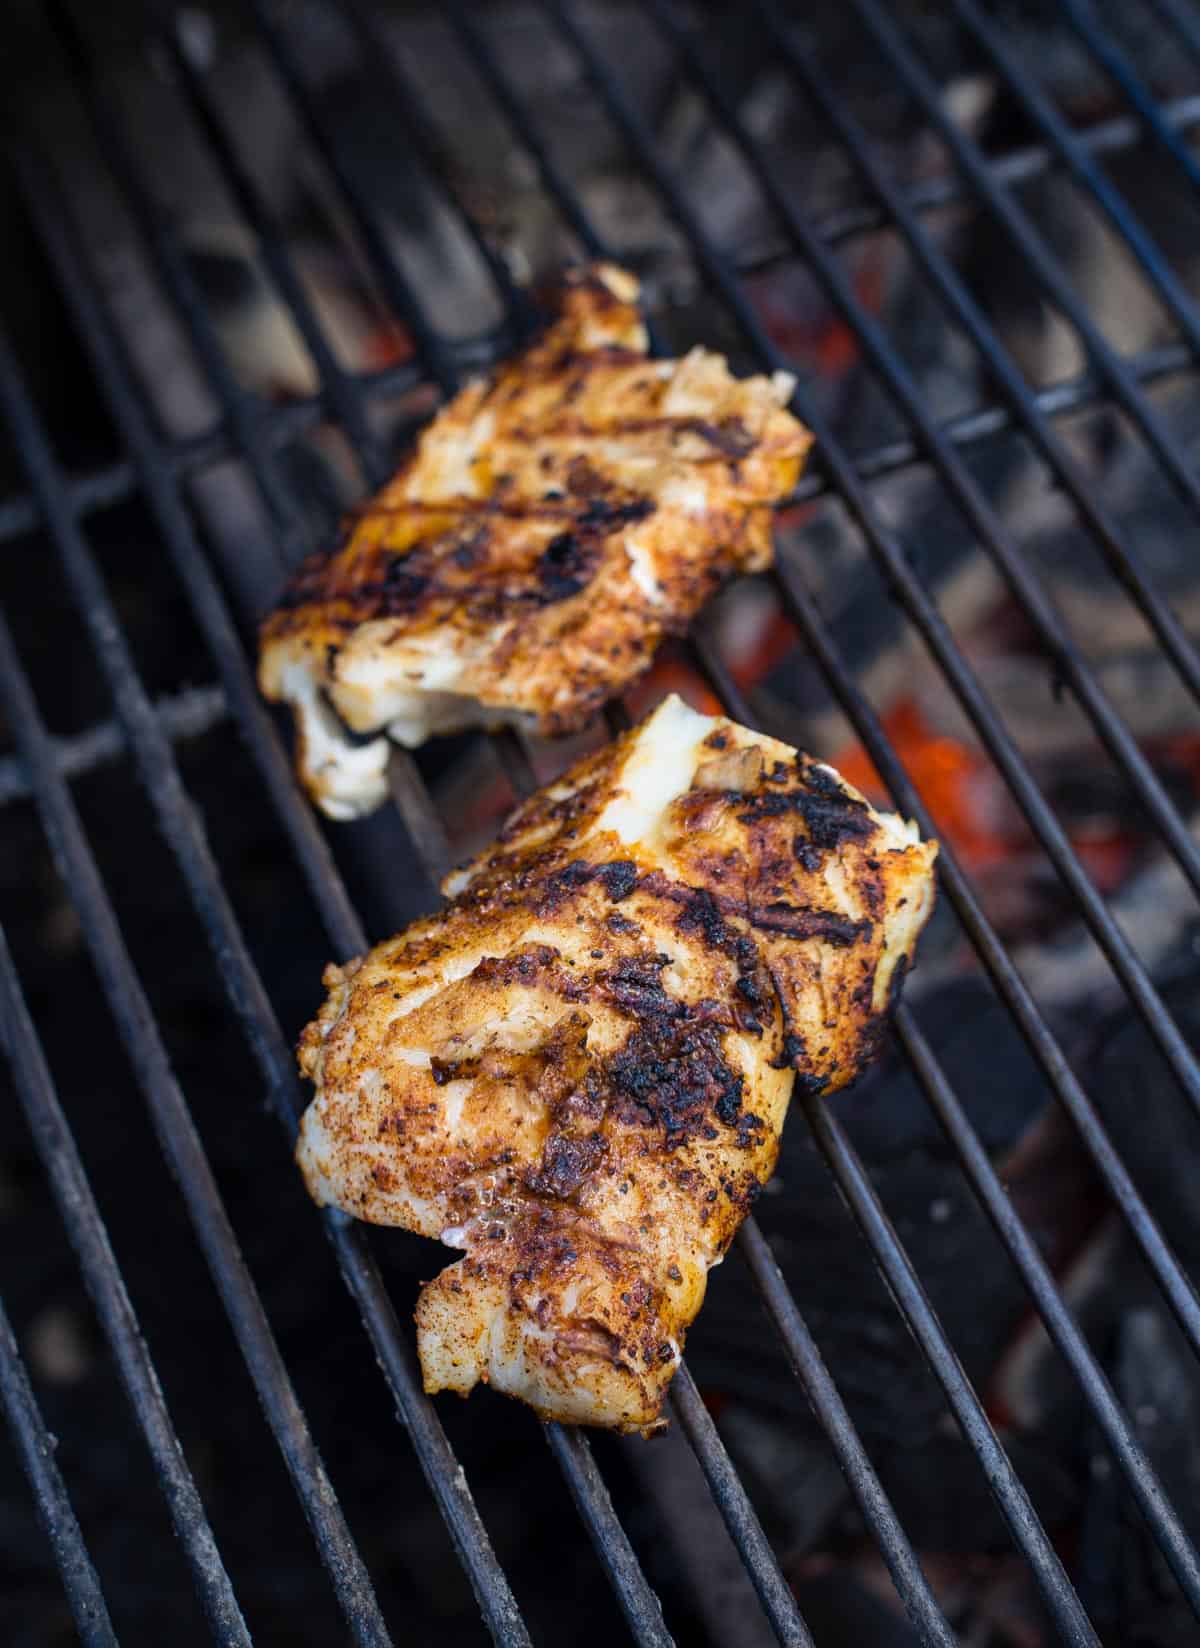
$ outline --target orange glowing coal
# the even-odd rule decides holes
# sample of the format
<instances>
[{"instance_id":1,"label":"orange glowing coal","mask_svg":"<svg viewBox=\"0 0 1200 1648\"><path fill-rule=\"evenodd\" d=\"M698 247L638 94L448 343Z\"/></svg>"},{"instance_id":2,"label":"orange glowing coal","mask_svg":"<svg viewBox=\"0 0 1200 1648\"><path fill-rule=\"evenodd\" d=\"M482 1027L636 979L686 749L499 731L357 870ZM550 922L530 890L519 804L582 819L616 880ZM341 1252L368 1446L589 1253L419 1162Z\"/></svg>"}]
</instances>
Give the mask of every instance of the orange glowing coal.
<instances>
[{"instance_id":1,"label":"orange glowing coal","mask_svg":"<svg viewBox=\"0 0 1200 1648\"><path fill-rule=\"evenodd\" d=\"M969 868L983 869L1009 858L1017 845L1003 824L991 821L996 810L993 771L986 759L962 742L931 729L917 701L907 697L882 716L883 729L935 821L939 831ZM864 748L856 742L839 751L831 763L843 776L877 803L888 804L888 793Z\"/></svg>"}]
</instances>

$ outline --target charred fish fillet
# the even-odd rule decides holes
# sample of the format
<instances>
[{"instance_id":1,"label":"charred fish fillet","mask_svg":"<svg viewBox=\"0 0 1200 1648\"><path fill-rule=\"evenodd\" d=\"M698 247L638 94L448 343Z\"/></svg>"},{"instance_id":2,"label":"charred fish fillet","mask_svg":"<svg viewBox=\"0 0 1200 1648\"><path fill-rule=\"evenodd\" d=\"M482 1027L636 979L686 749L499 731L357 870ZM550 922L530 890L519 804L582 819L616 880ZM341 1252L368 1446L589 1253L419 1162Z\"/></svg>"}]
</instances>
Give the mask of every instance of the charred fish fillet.
<instances>
[{"instance_id":1,"label":"charred fish fillet","mask_svg":"<svg viewBox=\"0 0 1200 1648\"><path fill-rule=\"evenodd\" d=\"M679 360L650 359L634 277L607 264L568 276L559 317L539 342L488 379L470 384L436 417L399 473L347 526L335 552L304 564L261 631L260 679L266 697L289 702L296 716L299 773L317 804L332 818L356 817L379 805L386 792L387 737L414 748L432 734L513 721L550 736L573 730L646 668L663 634L681 630L727 575L768 566L772 550L771 505L793 488L811 437L785 409L793 383L786 374L735 380L721 356L697 348Z\"/></svg>"},{"instance_id":2,"label":"charred fish fillet","mask_svg":"<svg viewBox=\"0 0 1200 1648\"><path fill-rule=\"evenodd\" d=\"M403 1226L465 1252L422 1291L416 1313L425 1389L467 1392L480 1380L526 1401L545 1417L650 1433L715 1266L773 1168L793 1080L827 1093L853 1080L870 1060L933 900L935 847L899 817L877 813L827 766L725 719L706 718L671 697L644 723L528 800L491 848L443 884L450 904L349 965L326 970L327 1001L300 1041L299 1062L317 1089L301 1125L297 1157L312 1197L370 1222Z\"/></svg>"}]
</instances>

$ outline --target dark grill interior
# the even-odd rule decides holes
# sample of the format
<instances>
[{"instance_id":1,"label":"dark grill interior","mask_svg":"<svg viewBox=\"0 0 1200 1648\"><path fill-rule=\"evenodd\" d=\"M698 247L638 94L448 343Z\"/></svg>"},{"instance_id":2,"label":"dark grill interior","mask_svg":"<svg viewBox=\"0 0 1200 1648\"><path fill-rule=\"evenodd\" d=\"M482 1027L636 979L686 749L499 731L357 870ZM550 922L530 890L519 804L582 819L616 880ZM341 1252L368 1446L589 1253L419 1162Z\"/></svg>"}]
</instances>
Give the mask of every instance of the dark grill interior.
<instances>
[{"instance_id":1,"label":"dark grill interior","mask_svg":"<svg viewBox=\"0 0 1200 1648\"><path fill-rule=\"evenodd\" d=\"M0 596L1 1019L11 1089L0 1126L0 1388L16 1446L0 1477L5 1642L114 1641L560 1641L626 1634L638 1643L1184 1643L1200 1610L1197 1236L1194 1197L1200 786L1197 525L1200 22L1186 2L947 5L454 4L436 14L348 1L110 17L51 1L13 11L2 205L8 266L0 288ZM585 1437L478 1393L462 1408L422 1396L408 1320L427 1245L311 1209L288 1157L304 1096L290 1051L329 957L348 958L433 903L436 876L570 756L506 732L392 757L393 810L327 831L295 787L283 736L253 685L253 627L291 567L388 468L441 397L527 336L537 316L528 281L568 255L615 256L643 274L656 348L723 347L741 370L792 369L818 455L780 516L778 568L747 595L726 594L650 679L831 757L852 748L876 790L942 840L942 907L880 1073L841 1100L797 1094L778 1179L712 1286L669 1406L686 1446ZM610 733L645 708L646 692L609 711Z\"/></svg>"}]
</instances>

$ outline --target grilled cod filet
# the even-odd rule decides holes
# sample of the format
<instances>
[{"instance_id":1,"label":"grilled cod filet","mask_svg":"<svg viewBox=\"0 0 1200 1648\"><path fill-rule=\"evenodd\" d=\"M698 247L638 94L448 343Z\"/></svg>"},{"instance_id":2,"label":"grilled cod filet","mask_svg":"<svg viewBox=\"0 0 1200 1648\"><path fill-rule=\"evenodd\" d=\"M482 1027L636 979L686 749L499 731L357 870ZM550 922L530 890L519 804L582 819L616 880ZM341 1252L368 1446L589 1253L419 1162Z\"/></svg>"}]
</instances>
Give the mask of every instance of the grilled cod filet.
<instances>
[{"instance_id":1,"label":"grilled cod filet","mask_svg":"<svg viewBox=\"0 0 1200 1648\"><path fill-rule=\"evenodd\" d=\"M672 696L646 722L529 799L493 846L443 884L450 904L354 962L326 970L327 1001L300 1041L299 1064L317 1089L302 1121L297 1157L312 1197L370 1222L403 1226L466 1252L421 1292L416 1315L425 1389L467 1392L481 1379L559 1420L651 1433L713 1267L773 1169L793 1079L826 1093L851 1082L870 1059L933 900L935 847L899 817L877 813L827 766L725 719L703 717Z\"/></svg>"},{"instance_id":2,"label":"grilled cod filet","mask_svg":"<svg viewBox=\"0 0 1200 1648\"><path fill-rule=\"evenodd\" d=\"M787 374L736 380L720 356L698 348L678 360L651 360L634 277L603 263L567 276L559 317L540 341L488 379L471 383L437 415L396 477L346 525L340 546L302 566L261 632L260 685L268 699L289 701L296 715L299 774L317 804L334 819L371 811L386 796L387 735L413 748L435 733L510 720L551 736L575 729L646 667L664 633L681 630L724 578L735 570L761 570L771 561L771 503L789 493L811 438L785 408L793 384Z\"/></svg>"}]
</instances>

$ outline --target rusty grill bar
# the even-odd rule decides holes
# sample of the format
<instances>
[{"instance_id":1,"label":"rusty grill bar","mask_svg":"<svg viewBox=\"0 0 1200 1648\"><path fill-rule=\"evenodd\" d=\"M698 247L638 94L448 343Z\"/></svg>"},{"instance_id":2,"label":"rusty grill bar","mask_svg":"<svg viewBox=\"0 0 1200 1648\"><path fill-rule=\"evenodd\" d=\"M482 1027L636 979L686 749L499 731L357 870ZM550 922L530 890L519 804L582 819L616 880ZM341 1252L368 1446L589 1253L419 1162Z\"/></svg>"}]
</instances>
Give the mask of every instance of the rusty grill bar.
<instances>
[{"instance_id":1,"label":"rusty grill bar","mask_svg":"<svg viewBox=\"0 0 1200 1648\"><path fill-rule=\"evenodd\" d=\"M1102 401L1120 406L1190 510L1200 514L1200 480L1147 393L1158 379L1195 369L1200 316L1125 200L1105 178L1103 157L1145 142L1197 182L1184 134L1200 122L1200 95L1159 106L1087 0L1063 0L1063 13L1130 106L1129 113L1074 132L1013 58L974 0L955 0L954 11L1038 131L1037 144L987 157L944 111L938 86L879 0L849 0L865 38L947 146L955 176L904 191L888 180L868 138L773 0L755 0L752 24L766 32L798 93L842 144L862 185L862 204L815 219L779 183L757 138L743 124L692 16L661 0L646 12L754 176L780 232L768 258L744 263L714 241L621 81L568 0L546 0L545 24L570 49L634 165L682 234L703 282L766 369L789 365L748 300L742 278L774 262L797 259L820 283L903 416L908 434L864 453L851 454L800 390L795 408L817 435L816 458L792 501L838 494L898 603L939 668L1187 1098L1200 1111L1200 1067L1141 961L1082 864L911 559L882 518L868 483L913 463L927 464L1009 585L1060 677L1199 894L1200 851L1164 786L1094 678L1032 567L964 462L975 445L1009 428L1029 438L1190 693L1200 700L1200 658L1129 542L1091 494L1053 420ZM51 0L49 14L94 134L223 413L217 427L183 443L159 435L141 401L133 369L56 180L31 148L10 140L7 159L89 360L124 454L104 469L71 475L61 468L12 351L0 346L0 407L19 454L28 489L0 502L0 540L44 531L57 555L116 709L88 739L55 742L45 726L7 625L0 625L0 695L18 748L0 802L32 794L121 1037L349 1631L361 1643L392 1640L259 1299L69 789L69 779L127 749L216 960L230 1005L289 1144L304 1100L280 1025L182 780L174 744L193 723L170 704L154 706L141 681L87 532L94 512L139 494L151 510L215 671L206 712L232 716L338 960L362 952L367 937L328 846L293 778L236 625L191 515L188 481L230 456L246 465L273 525L275 555L290 563L307 543L277 458L284 441L328 419L342 428L369 484L378 483L388 462L371 431L371 399L424 381L449 395L467 371L498 357L531 323L528 300L451 182L441 179L445 202L473 237L501 300L507 322L492 335L450 344L430 323L422 299L392 257L369 198L337 150L280 15L266 0L247 0L254 27L372 262L375 279L416 343L417 361L358 377L339 366L276 224L170 25L161 41L188 106L320 371L315 398L269 410L241 386L98 77L69 6ZM0 938L0 1001L6 1054L51 1186L169 1505L206 1617L220 1642L251 1640L169 1415L8 951ZM1101 1367L908 1007L896 1013L895 1037L1192 1609L1200 1616L1200 1560ZM1064 1642L1099 1640L833 1107L795 1100L946 1400L975 1454ZM495 1642L517 1646L531 1639L435 1409L422 1393L408 1334L390 1301L364 1229L335 1213L320 1216L403 1425ZM985 912L966 872L946 848L941 885L1000 998L1069 1117L1193 1350L1200 1354L1200 1300ZM948 314L982 356L998 396L992 403L940 425L846 275L837 249L854 234L885 227L897 233ZM785 1354L822 1426L919 1636L939 1645L955 1638L767 1243L753 1219L738 1242ZM1106 216L1175 320L1181 338L1132 359L1118 357L1012 192L1013 184L1062 168ZM1082 340L1089 367L1081 379L1032 390L973 298L937 248L924 215L954 201L983 205ZM115 1640L13 1338L0 1314L0 1392L82 1636L88 1643ZM789 1586L687 1368L681 1369L670 1401L778 1639L787 1645L812 1642ZM628 1625L639 1644L673 1640L583 1434L551 1424L543 1428ZM937 831L795 564L782 555L775 576L784 607L900 809ZM610 252L492 47L485 11L453 3L448 23L583 252ZM414 91L361 0L345 0L345 16L375 74L386 80L401 133L431 162L438 148ZM428 877L447 857L447 841L414 761L393 759L394 795ZM751 725L755 715L701 624L691 654L727 711ZM494 741L515 795L535 779L526 751L513 734ZM1200 62L1200 30L1177 0L1149 1Z\"/></svg>"}]
</instances>

